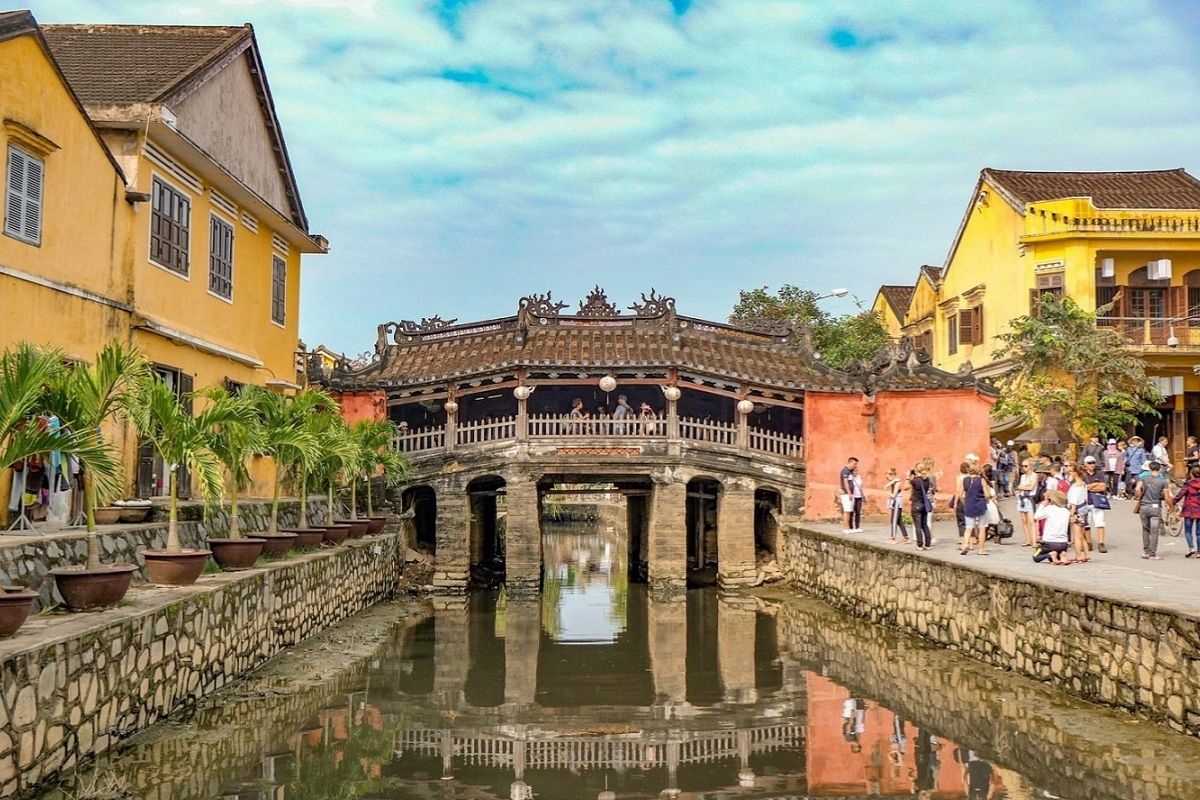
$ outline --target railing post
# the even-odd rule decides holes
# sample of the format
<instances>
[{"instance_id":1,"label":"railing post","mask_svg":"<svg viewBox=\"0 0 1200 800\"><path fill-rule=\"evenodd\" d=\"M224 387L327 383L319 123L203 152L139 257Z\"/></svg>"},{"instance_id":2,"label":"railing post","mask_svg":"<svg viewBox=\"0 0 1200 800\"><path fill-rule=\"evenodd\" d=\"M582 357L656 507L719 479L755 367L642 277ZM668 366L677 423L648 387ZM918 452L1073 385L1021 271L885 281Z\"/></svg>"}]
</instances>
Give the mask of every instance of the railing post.
<instances>
[{"instance_id":1,"label":"railing post","mask_svg":"<svg viewBox=\"0 0 1200 800\"><path fill-rule=\"evenodd\" d=\"M528 423L527 398L518 397L518 404L516 420L516 439L523 442L528 440Z\"/></svg>"},{"instance_id":2,"label":"railing post","mask_svg":"<svg viewBox=\"0 0 1200 800\"><path fill-rule=\"evenodd\" d=\"M666 401L666 411L667 435L668 439L674 440L680 437L678 410L677 405L678 401L668 397Z\"/></svg>"},{"instance_id":3,"label":"railing post","mask_svg":"<svg viewBox=\"0 0 1200 800\"><path fill-rule=\"evenodd\" d=\"M738 419L737 438L737 447L741 450L749 450L749 437L748 414L739 411L737 415Z\"/></svg>"},{"instance_id":4,"label":"railing post","mask_svg":"<svg viewBox=\"0 0 1200 800\"><path fill-rule=\"evenodd\" d=\"M447 414L445 428L445 450L448 452L454 451L457 444L457 405L453 412L448 411Z\"/></svg>"}]
</instances>

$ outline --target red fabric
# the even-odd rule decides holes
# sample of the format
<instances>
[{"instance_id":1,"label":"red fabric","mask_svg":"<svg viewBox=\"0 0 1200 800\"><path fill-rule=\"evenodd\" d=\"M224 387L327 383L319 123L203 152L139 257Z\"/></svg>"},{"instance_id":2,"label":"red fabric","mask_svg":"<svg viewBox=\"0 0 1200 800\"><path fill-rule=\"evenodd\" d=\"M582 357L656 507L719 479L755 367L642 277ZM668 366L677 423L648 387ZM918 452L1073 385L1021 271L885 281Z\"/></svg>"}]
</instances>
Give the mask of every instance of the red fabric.
<instances>
[{"instance_id":1,"label":"red fabric","mask_svg":"<svg viewBox=\"0 0 1200 800\"><path fill-rule=\"evenodd\" d=\"M1177 500L1181 505L1181 516L1188 518L1195 518L1200 519L1200 478L1191 478L1184 485Z\"/></svg>"}]
</instances>

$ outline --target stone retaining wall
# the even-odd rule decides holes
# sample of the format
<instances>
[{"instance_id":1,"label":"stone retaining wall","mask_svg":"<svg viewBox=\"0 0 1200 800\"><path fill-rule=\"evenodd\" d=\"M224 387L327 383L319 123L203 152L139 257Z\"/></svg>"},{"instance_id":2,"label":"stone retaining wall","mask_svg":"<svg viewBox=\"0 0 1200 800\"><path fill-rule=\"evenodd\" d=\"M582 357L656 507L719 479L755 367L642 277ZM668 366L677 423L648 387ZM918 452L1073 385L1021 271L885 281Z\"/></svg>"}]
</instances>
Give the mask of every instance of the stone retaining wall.
<instances>
[{"instance_id":1,"label":"stone retaining wall","mask_svg":"<svg viewBox=\"0 0 1200 800\"><path fill-rule=\"evenodd\" d=\"M790 583L842 610L878 624L904 630L987 663L1045 681L1080 698L1124 710L1191 735L1200 735L1200 619L995 575L794 526L785 534L781 565Z\"/></svg>"},{"instance_id":2,"label":"stone retaining wall","mask_svg":"<svg viewBox=\"0 0 1200 800\"><path fill-rule=\"evenodd\" d=\"M93 615L74 615L37 633L0 642L0 798L27 793L59 772L107 750L118 740L167 717L171 712L216 690L302 639L394 594L404 555L395 534L356 541L346 546L281 561L248 572L205 576L196 586L183 589L147 589L134 592L128 605Z\"/></svg>"},{"instance_id":3,"label":"stone retaining wall","mask_svg":"<svg viewBox=\"0 0 1200 800\"><path fill-rule=\"evenodd\" d=\"M62 602L49 571L56 567L83 564L86 560L86 532L82 530L34 536L23 534L0 534L0 585L19 585L39 591L39 607L50 607ZM142 567L145 561L137 552L143 548L163 548L166 542L167 526L165 520L137 525L99 526L101 558L105 563L135 563ZM180 536L185 547L201 547L210 535L226 535L229 528L229 508L226 504L212 511L204 519L202 503L189 503L181 506ZM244 535L252 531L266 530L269 526L270 501L244 501L239 504L239 526ZM299 520L299 502L294 499L280 502L279 519L281 528L294 526ZM326 500L322 497L312 497L308 504L309 523L320 524L325 518ZM145 580L145 573L140 569L135 580ZM156 509L156 516L165 517L166 509Z\"/></svg>"}]
</instances>

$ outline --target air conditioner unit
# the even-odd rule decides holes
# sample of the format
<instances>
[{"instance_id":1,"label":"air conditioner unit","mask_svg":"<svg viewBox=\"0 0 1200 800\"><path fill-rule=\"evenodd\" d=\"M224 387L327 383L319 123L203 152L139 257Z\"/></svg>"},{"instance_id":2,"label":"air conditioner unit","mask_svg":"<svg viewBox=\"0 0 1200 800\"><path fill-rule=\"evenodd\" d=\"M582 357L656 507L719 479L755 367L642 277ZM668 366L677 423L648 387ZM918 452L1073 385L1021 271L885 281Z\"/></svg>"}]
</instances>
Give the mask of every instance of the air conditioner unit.
<instances>
[{"instance_id":1,"label":"air conditioner unit","mask_svg":"<svg viewBox=\"0 0 1200 800\"><path fill-rule=\"evenodd\" d=\"M1147 268L1147 277L1151 280L1170 280L1172 276L1172 263L1170 259L1159 259L1148 262Z\"/></svg>"},{"instance_id":2,"label":"air conditioner unit","mask_svg":"<svg viewBox=\"0 0 1200 800\"><path fill-rule=\"evenodd\" d=\"M1113 258L1104 258L1100 260L1100 277L1106 279L1111 279L1115 277L1115 262Z\"/></svg>"}]
</instances>

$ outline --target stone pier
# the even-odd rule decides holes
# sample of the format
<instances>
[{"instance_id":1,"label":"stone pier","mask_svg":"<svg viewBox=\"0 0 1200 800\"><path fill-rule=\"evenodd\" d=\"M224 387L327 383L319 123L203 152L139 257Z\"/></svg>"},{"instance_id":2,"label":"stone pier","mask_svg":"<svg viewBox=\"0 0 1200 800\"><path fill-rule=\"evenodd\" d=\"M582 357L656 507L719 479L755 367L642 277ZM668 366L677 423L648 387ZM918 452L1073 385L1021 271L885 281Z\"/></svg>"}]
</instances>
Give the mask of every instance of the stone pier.
<instances>
[{"instance_id":1,"label":"stone pier","mask_svg":"<svg viewBox=\"0 0 1200 800\"><path fill-rule=\"evenodd\" d=\"M537 597L510 597L506 610L504 643L505 655L505 680L504 703L522 706L531 705L535 702L541 635L541 599Z\"/></svg>"},{"instance_id":2,"label":"stone pier","mask_svg":"<svg viewBox=\"0 0 1200 800\"><path fill-rule=\"evenodd\" d=\"M723 587L731 587L751 585L756 577L755 543L755 487L752 481L742 478L731 478L726 481L719 503L717 532L718 546L718 582Z\"/></svg>"},{"instance_id":3,"label":"stone pier","mask_svg":"<svg viewBox=\"0 0 1200 800\"><path fill-rule=\"evenodd\" d=\"M540 588L542 564L541 518L538 485L530 476L518 473L510 475L506 483L506 500L507 516L505 545L506 587L510 593L536 594Z\"/></svg>"},{"instance_id":4,"label":"stone pier","mask_svg":"<svg viewBox=\"0 0 1200 800\"><path fill-rule=\"evenodd\" d=\"M687 575L686 510L686 483L672 478L667 478L654 483L648 538L648 580L652 591L676 591L686 589Z\"/></svg>"}]
</instances>

